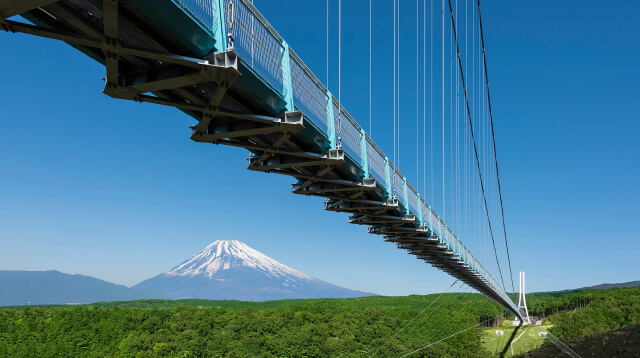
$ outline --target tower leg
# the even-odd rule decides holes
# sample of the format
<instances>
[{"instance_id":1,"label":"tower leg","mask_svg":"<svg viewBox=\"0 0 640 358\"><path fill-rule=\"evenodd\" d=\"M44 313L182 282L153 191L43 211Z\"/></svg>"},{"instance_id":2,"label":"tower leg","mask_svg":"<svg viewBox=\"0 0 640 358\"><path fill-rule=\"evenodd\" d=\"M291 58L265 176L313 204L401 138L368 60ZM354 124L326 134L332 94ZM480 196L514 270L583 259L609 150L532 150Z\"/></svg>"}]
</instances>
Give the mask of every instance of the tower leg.
<instances>
[{"instance_id":1,"label":"tower leg","mask_svg":"<svg viewBox=\"0 0 640 358\"><path fill-rule=\"evenodd\" d=\"M518 305L517 307L521 313L525 321L524 324L529 324L530 320L526 303L525 292L525 272L520 272L519 279L519 288Z\"/></svg>"}]
</instances>

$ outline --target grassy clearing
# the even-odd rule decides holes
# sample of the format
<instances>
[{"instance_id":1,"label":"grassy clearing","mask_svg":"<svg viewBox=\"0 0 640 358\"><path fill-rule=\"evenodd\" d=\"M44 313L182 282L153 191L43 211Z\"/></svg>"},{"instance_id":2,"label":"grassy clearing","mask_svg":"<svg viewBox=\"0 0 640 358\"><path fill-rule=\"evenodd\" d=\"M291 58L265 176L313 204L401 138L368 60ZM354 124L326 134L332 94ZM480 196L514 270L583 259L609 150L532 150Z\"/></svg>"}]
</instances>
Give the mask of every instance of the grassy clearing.
<instances>
[{"instance_id":1,"label":"grassy clearing","mask_svg":"<svg viewBox=\"0 0 640 358\"><path fill-rule=\"evenodd\" d=\"M547 339L539 336L538 332L533 328L529 326L520 327L504 326L503 327L489 328L484 329L481 336L481 343L484 348L498 357L511 357L519 355L538 348L542 346ZM551 325L535 327L542 332L547 332ZM501 337L496 334L496 330L502 330L504 333Z\"/></svg>"}]
</instances>

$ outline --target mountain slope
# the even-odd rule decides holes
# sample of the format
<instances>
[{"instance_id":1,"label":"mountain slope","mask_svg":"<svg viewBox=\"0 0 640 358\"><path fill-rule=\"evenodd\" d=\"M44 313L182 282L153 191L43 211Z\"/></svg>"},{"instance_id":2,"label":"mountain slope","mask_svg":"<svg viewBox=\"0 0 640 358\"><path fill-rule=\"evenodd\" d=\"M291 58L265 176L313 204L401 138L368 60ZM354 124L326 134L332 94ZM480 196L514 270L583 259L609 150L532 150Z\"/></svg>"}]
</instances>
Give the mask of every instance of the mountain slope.
<instances>
[{"instance_id":1,"label":"mountain slope","mask_svg":"<svg viewBox=\"0 0 640 358\"><path fill-rule=\"evenodd\" d=\"M319 280L276 261L239 241L231 240L218 240L179 265L132 287L138 289L150 289L164 294L173 299L195 298L216 300L229 299L248 301L259 301L295 298L344 298L370 296L374 294L344 288Z\"/></svg>"},{"instance_id":2,"label":"mountain slope","mask_svg":"<svg viewBox=\"0 0 640 358\"><path fill-rule=\"evenodd\" d=\"M632 282L620 283L606 283L592 286L566 290L560 291L561 292L566 292L586 290L603 289L618 288L631 287L635 287L640 286L640 281L630 281Z\"/></svg>"},{"instance_id":3,"label":"mountain slope","mask_svg":"<svg viewBox=\"0 0 640 358\"><path fill-rule=\"evenodd\" d=\"M166 297L157 293L132 289L87 276L66 274L58 271L0 271L0 306L55 304L106 302L156 298Z\"/></svg>"}]
</instances>

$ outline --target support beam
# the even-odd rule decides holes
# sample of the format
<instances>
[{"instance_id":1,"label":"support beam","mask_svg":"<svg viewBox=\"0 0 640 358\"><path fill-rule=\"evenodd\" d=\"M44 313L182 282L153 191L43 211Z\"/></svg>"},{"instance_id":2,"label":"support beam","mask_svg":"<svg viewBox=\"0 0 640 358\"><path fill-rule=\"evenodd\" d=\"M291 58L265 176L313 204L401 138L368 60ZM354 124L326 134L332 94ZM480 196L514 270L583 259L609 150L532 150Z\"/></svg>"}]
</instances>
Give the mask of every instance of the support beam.
<instances>
[{"instance_id":1,"label":"support beam","mask_svg":"<svg viewBox=\"0 0 640 358\"><path fill-rule=\"evenodd\" d=\"M0 18L7 18L27 12L31 10L46 6L57 1L58 0L0 0Z\"/></svg>"},{"instance_id":2,"label":"support beam","mask_svg":"<svg viewBox=\"0 0 640 358\"><path fill-rule=\"evenodd\" d=\"M319 172L312 178L308 179L298 187L297 187L296 191L299 192L304 190L311 185L316 182L317 182L322 179L323 176L332 171L335 167L335 166L331 165L333 166L328 166Z\"/></svg>"},{"instance_id":3,"label":"support beam","mask_svg":"<svg viewBox=\"0 0 640 358\"><path fill-rule=\"evenodd\" d=\"M294 184L294 193L307 195L317 193L328 193L349 192L371 191L373 188L364 185L350 186L344 186L334 185L323 183L315 183L302 190L298 190L297 188L299 184Z\"/></svg>"},{"instance_id":4,"label":"support beam","mask_svg":"<svg viewBox=\"0 0 640 358\"><path fill-rule=\"evenodd\" d=\"M224 132L212 134L203 134L199 136L192 136L191 139L197 142L215 143L220 139L226 139L246 137L253 136L262 135L272 133L278 133L283 131L283 128L279 128L279 126L268 126L264 127L250 129L230 132Z\"/></svg>"},{"instance_id":5,"label":"support beam","mask_svg":"<svg viewBox=\"0 0 640 358\"><path fill-rule=\"evenodd\" d=\"M103 0L104 32L104 37L102 47L106 58L105 61L107 77L107 88L112 89L116 89L119 85L119 71L118 60L120 47L118 31L118 0Z\"/></svg>"},{"instance_id":6,"label":"support beam","mask_svg":"<svg viewBox=\"0 0 640 358\"><path fill-rule=\"evenodd\" d=\"M72 44L90 47L100 48L102 43L102 39L93 38L93 37L75 34L73 33L26 24L10 20L4 20L0 17L0 26L4 30L9 32L30 34L30 35L63 41Z\"/></svg>"},{"instance_id":7,"label":"support beam","mask_svg":"<svg viewBox=\"0 0 640 358\"><path fill-rule=\"evenodd\" d=\"M299 132L299 130L295 131L296 132L291 131L283 133L281 137L272 145L272 147L264 151L262 155L254 161L252 163L253 166L259 166L266 160L271 156L277 153L282 145L286 143L295 133Z\"/></svg>"}]
</instances>

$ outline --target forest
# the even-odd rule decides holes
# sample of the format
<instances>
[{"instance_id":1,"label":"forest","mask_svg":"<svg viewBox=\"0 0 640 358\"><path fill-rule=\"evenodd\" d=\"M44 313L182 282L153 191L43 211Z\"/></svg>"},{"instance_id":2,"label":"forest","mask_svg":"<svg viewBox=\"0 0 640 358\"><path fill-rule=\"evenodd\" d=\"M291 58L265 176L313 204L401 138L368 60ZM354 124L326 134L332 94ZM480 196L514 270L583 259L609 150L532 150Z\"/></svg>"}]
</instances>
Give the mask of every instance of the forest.
<instances>
[{"instance_id":1,"label":"forest","mask_svg":"<svg viewBox=\"0 0 640 358\"><path fill-rule=\"evenodd\" d=\"M504 310L480 294L464 293L447 293L422 296L390 297L370 297L351 299L290 300L259 302L189 300L172 301L152 300L105 303L80 306L39 306L5 307L0 309L0 357L283 357L345 357L400 356L419 350L410 357L490 357L479 340L483 322L507 314ZM632 288L570 292L528 294L530 315L544 316L553 325L552 332L561 339L580 337L640 323L640 287Z\"/></svg>"}]
</instances>

